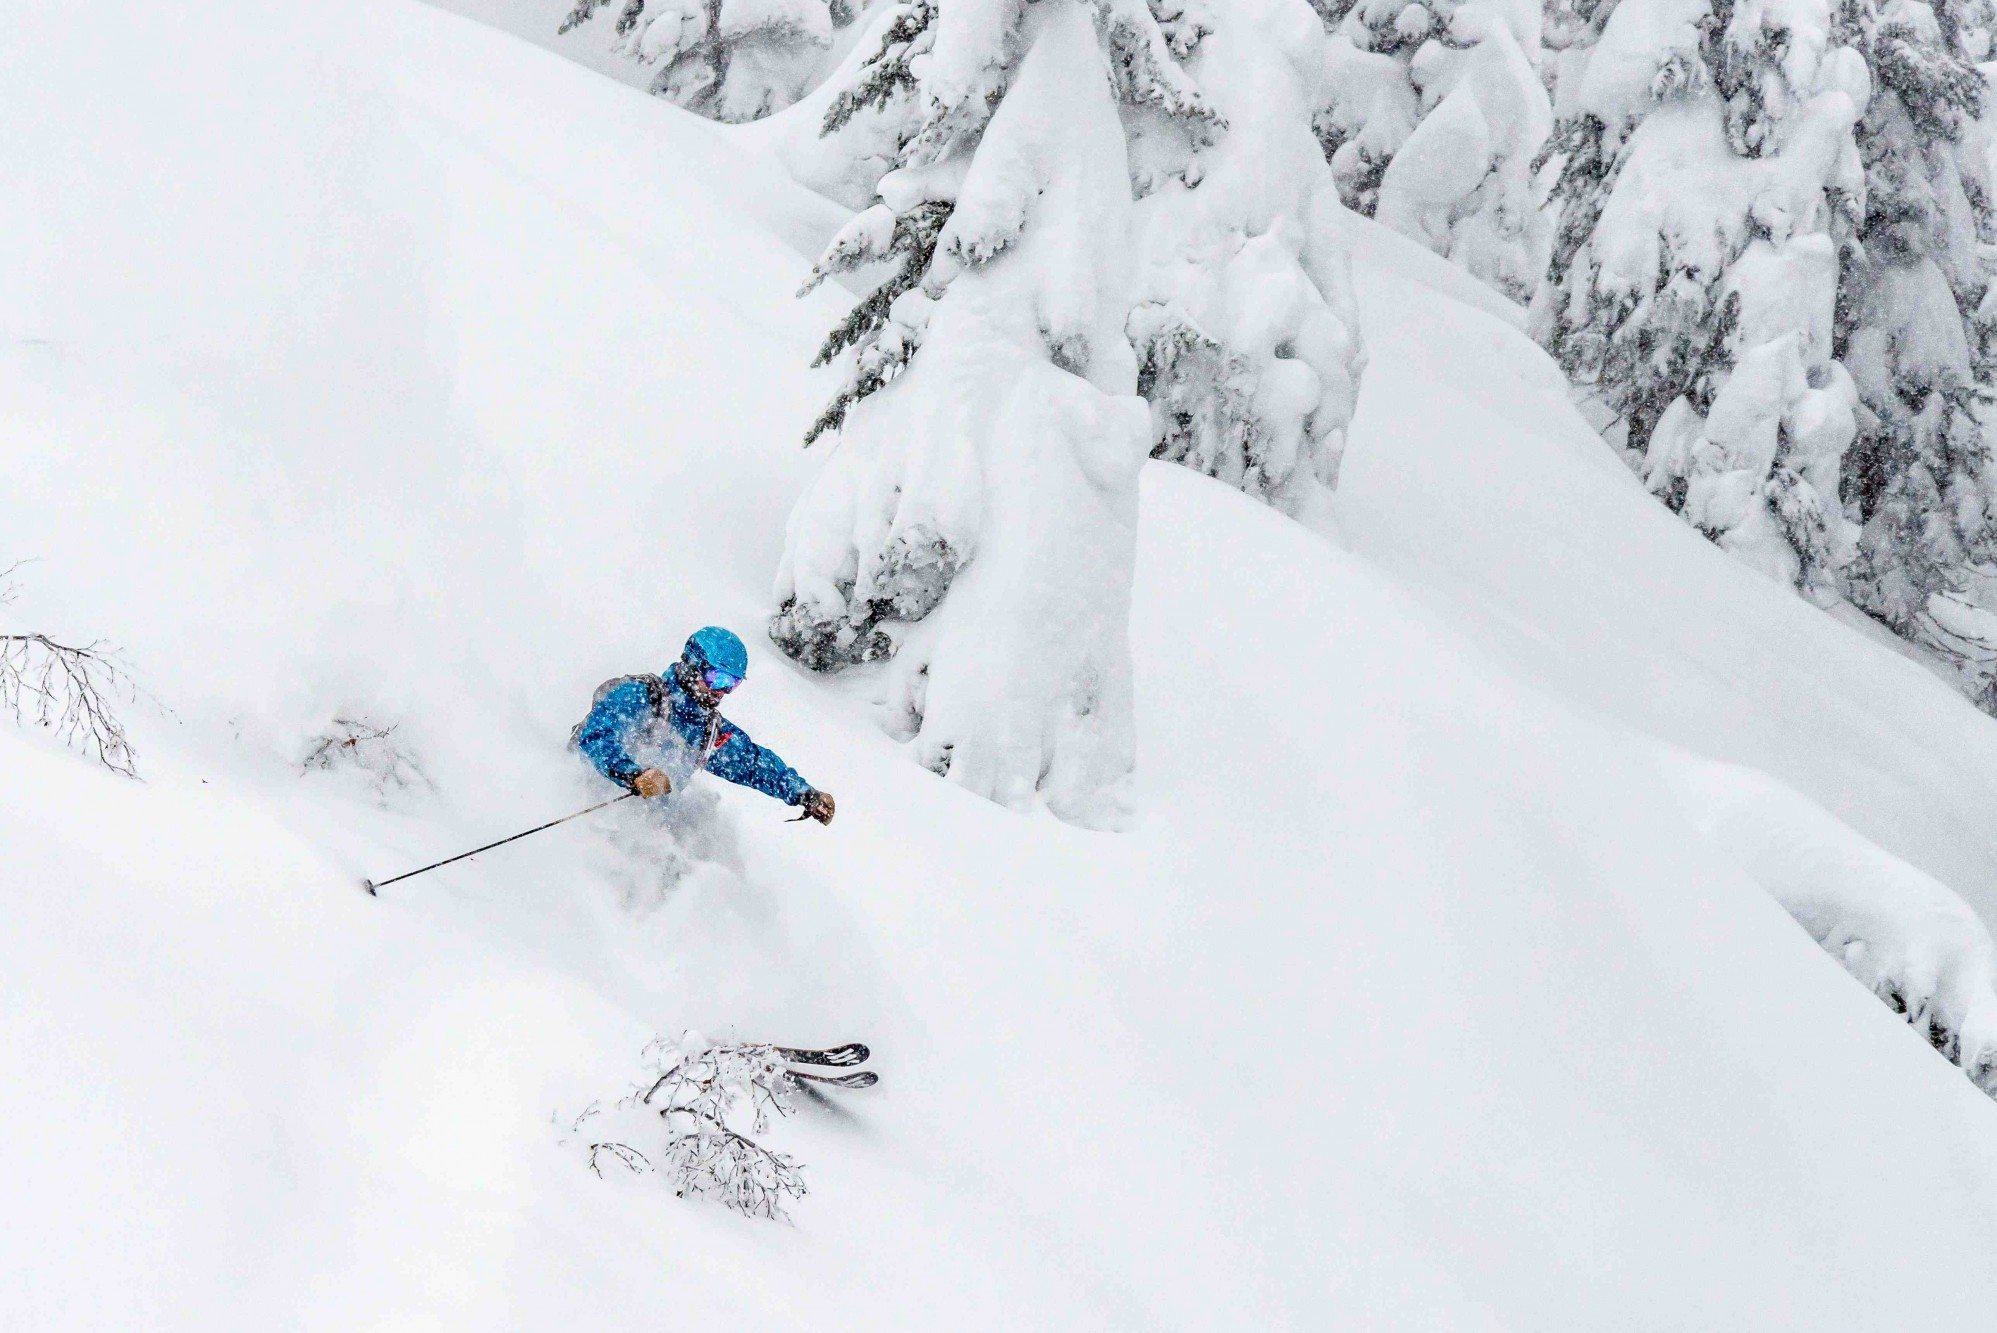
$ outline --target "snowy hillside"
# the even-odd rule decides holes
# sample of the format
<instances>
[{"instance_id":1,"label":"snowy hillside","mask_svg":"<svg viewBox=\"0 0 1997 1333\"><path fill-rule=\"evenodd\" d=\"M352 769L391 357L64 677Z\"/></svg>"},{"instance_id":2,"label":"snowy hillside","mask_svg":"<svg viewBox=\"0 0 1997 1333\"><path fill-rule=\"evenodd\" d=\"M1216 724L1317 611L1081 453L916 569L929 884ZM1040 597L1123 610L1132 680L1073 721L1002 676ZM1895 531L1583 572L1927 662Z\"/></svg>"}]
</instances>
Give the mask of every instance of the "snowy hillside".
<instances>
[{"instance_id":1,"label":"snowy hillside","mask_svg":"<svg viewBox=\"0 0 1997 1333\"><path fill-rule=\"evenodd\" d=\"M126 706L143 782L113 777L36 730L0 724L0 1050L6 1061L0 1309L22 1327L720 1327L788 1320L842 1328L1982 1328L1997 1249L1997 1107L1846 970L1929 1000L1966 1049L1994 1040L1986 922L1997 921L1997 725L1917 665L1727 558L1654 502L1568 406L1557 372L1469 276L1365 220L1346 220L1369 356L1328 537L1181 466L1144 469L1132 609L1137 823L1112 835L1004 810L926 772L880 730L872 677L810 677L761 640L788 512L823 462L795 443L834 385L803 368L846 301L791 294L844 215L726 129L416 0L364 0L331 9L141 1L117 17L39 2L0 28L0 168L0 568L24 558L0 631L115 640L152 697ZM883 1082L778 1126L812 1186L784 1226L677 1199L656 1177L592 1176L564 1126L635 1079L646 1038L683 1029L805 1044L865 1038ZM753 672L729 712L841 801L824 830L736 788L696 796L673 836L689 867L671 888L630 821L574 824L366 898L357 887L599 799L563 743L599 680L665 665L688 629L712 621L745 631ZM340 718L395 727L406 783L302 763Z\"/></svg>"}]
</instances>

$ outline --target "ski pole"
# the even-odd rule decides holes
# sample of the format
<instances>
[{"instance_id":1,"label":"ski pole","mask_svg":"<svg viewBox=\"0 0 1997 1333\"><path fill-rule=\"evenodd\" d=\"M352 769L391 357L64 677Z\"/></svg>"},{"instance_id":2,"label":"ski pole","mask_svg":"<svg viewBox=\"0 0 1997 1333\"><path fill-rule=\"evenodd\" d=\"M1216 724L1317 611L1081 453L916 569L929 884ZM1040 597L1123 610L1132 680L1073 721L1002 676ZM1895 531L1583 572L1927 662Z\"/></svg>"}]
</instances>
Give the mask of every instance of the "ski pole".
<instances>
[{"instance_id":1,"label":"ski pole","mask_svg":"<svg viewBox=\"0 0 1997 1333\"><path fill-rule=\"evenodd\" d=\"M369 879L363 879L364 887L370 896L377 896L378 889L476 855L605 808L610 805L635 797L638 793L630 792L585 809L474 849L377 883Z\"/></svg>"}]
</instances>

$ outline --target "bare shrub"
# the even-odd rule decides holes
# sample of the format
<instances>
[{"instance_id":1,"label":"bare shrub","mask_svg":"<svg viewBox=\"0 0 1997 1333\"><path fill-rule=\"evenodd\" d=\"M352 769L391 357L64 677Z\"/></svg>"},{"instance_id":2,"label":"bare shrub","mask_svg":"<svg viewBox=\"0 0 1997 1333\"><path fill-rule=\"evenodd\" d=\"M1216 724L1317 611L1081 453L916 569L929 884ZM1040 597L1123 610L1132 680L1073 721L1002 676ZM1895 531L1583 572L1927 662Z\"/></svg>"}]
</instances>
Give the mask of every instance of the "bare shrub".
<instances>
[{"instance_id":1,"label":"bare shrub","mask_svg":"<svg viewBox=\"0 0 1997 1333\"><path fill-rule=\"evenodd\" d=\"M363 773L381 798L390 792L418 785L435 787L409 748L396 740L397 725L382 726L364 718L335 717L327 729L311 739L299 765L301 775L313 771L332 771L340 767L351 767Z\"/></svg>"},{"instance_id":2,"label":"bare shrub","mask_svg":"<svg viewBox=\"0 0 1997 1333\"><path fill-rule=\"evenodd\" d=\"M675 1044L656 1040L645 1049L650 1078L612 1106L593 1104L575 1119L570 1132L587 1139L588 1166L601 1177L605 1163L614 1163L637 1175L656 1170L670 1181L677 1195L711 1198L744 1215L788 1221L783 1204L807 1194L799 1162L760 1143L775 1119L789 1114L797 1085L777 1052L769 1045L713 1045L691 1032ZM598 1126L636 1131L651 1123L651 1111L664 1122L666 1140L655 1162L626 1142L593 1136Z\"/></svg>"},{"instance_id":3,"label":"bare shrub","mask_svg":"<svg viewBox=\"0 0 1997 1333\"><path fill-rule=\"evenodd\" d=\"M30 722L53 731L67 745L80 750L114 771L134 778L136 753L113 705L120 697L129 702L137 695L134 683L114 650L101 641L69 646L41 633L0 634L0 705L20 722ZM13 601L12 576L21 566L17 563L0 571L0 605Z\"/></svg>"}]
</instances>

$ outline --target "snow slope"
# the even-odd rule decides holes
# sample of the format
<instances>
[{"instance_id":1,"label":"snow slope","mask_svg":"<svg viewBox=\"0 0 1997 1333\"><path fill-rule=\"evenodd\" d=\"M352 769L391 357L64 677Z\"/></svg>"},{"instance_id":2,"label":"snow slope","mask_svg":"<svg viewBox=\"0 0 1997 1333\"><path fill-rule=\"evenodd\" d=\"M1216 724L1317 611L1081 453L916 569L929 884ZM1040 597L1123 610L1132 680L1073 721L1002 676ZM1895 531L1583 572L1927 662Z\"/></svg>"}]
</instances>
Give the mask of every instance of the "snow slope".
<instances>
[{"instance_id":1,"label":"snow slope","mask_svg":"<svg viewBox=\"0 0 1997 1333\"><path fill-rule=\"evenodd\" d=\"M1720 549L1683 538L1682 523L1652 501L1569 405L1556 366L1502 321L1463 308L1489 305L1461 274L1357 218L1349 219L1365 333L1376 352L1341 487L1341 529L1359 552L1430 595L1452 621L1564 696L1675 744L1763 769L1815 799L1874 840L1941 879L1997 923L1997 846L1988 813L1997 806L1997 725L1862 621L1844 627L1767 578L1743 578Z\"/></svg>"},{"instance_id":2,"label":"snow slope","mask_svg":"<svg viewBox=\"0 0 1997 1333\"><path fill-rule=\"evenodd\" d=\"M1706 759L1746 763L1813 797L1862 834L1989 908L1991 725L1912 666L1758 581L1655 508L1565 409L1547 364L1438 260L1353 223L1371 364L1347 458L1338 544L1183 469L1147 470L1135 601L1140 827L1112 836L1010 815L924 773L878 731L864 681L808 680L764 650L733 714L842 799L833 827L779 828L780 810L736 790L703 799L680 835L699 863L663 902L618 890L642 865L589 826L570 826L366 899L353 887L585 803L562 739L597 680L661 662L691 624L760 622L789 504L816 463L793 443L826 389L800 370L838 303L789 295L836 215L719 130L491 31L402 0L313 11L134 3L114 26L45 0L0 28L0 169L0 560L33 555L8 623L116 640L174 716L133 708L144 784L113 779L33 734L0 727L0 1110L7 1124L0 1308L23 1326L628 1327L808 1318L835 1327L1975 1328L1985 1317L1997 1235L1997 1111L1790 920L1761 852L1712 811ZM782 1125L814 1188L786 1228L675 1200L653 1179L597 1181L551 1120L621 1091L647 1034L686 1026L790 1041L870 1039L883 1086ZM395 723L434 784L377 797L354 774L297 772L313 734L355 712Z\"/></svg>"}]
</instances>

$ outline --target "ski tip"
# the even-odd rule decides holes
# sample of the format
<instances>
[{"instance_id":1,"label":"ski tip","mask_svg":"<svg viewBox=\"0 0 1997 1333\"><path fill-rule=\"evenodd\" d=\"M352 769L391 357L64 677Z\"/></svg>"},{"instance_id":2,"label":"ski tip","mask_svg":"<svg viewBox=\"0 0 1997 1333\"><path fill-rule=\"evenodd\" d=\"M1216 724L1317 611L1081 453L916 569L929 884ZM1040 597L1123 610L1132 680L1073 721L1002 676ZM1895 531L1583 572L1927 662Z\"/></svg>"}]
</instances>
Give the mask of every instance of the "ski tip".
<instances>
[{"instance_id":1,"label":"ski tip","mask_svg":"<svg viewBox=\"0 0 1997 1333\"><path fill-rule=\"evenodd\" d=\"M835 1076L811 1073L807 1071L793 1069L788 1071L795 1084L807 1087L815 1086L826 1088L856 1089L873 1087L879 1082L878 1075L870 1070Z\"/></svg>"},{"instance_id":2,"label":"ski tip","mask_svg":"<svg viewBox=\"0 0 1997 1333\"><path fill-rule=\"evenodd\" d=\"M864 1043L853 1042L827 1048L805 1048L778 1046L774 1048L783 1058L800 1063L820 1066L849 1067L864 1063L871 1057L870 1049Z\"/></svg>"}]
</instances>

